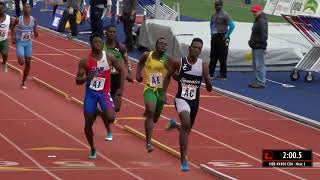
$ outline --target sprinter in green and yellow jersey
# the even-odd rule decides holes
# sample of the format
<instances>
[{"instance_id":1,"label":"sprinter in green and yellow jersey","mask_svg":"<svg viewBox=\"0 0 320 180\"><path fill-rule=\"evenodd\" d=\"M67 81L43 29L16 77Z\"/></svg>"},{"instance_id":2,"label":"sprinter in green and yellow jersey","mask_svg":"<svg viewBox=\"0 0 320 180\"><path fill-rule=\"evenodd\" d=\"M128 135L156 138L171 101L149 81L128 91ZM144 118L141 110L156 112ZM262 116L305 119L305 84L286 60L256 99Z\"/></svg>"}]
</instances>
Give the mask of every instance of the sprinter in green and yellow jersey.
<instances>
[{"instance_id":1,"label":"sprinter in green and yellow jersey","mask_svg":"<svg viewBox=\"0 0 320 180\"><path fill-rule=\"evenodd\" d=\"M157 39L155 47L156 51L145 52L140 59L138 65L136 75L136 80L139 82L143 82L142 69L144 69L145 75L144 74L145 82L145 86L143 94L144 98L145 108L145 121L146 145L147 152L149 153L153 151L153 147L151 141L153 131L154 123L157 123L163 109L163 104L162 100L163 92L163 80L167 73L169 68L168 66L168 62L170 59L166 52L168 44L166 39L161 37L161 38Z\"/></svg>"}]
</instances>

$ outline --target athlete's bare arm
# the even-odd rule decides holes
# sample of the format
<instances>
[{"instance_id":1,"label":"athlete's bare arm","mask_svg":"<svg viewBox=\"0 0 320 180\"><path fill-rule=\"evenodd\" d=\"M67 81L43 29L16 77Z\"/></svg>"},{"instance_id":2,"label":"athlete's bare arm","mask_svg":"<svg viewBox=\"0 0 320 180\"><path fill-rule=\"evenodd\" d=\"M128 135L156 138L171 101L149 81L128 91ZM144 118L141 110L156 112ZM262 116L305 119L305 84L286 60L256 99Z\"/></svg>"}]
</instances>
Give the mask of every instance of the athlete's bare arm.
<instances>
[{"instance_id":1,"label":"athlete's bare arm","mask_svg":"<svg viewBox=\"0 0 320 180\"><path fill-rule=\"evenodd\" d=\"M35 18L34 20L34 26L33 31L34 33L34 37L38 37L39 36L38 29L38 22Z\"/></svg>"},{"instance_id":2,"label":"athlete's bare arm","mask_svg":"<svg viewBox=\"0 0 320 180\"><path fill-rule=\"evenodd\" d=\"M18 18L14 18L16 19L14 20L12 25L11 28L11 34L12 44L15 44L16 41L15 32L16 25L19 23L19 19Z\"/></svg>"},{"instance_id":3,"label":"athlete's bare arm","mask_svg":"<svg viewBox=\"0 0 320 180\"><path fill-rule=\"evenodd\" d=\"M141 57L138 64L136 74L136 79L138 82L142 82L143 80L143 76L141 74L143 67L144 69L145 64L150 52L145 52Z\"/></svg>"},{"instance_id":4,"label":"athlete's bare arm","mask_svg":"<svg viewBox=\"0 0 320 180\"><path fill-rule=\"evenodd\" d=\"M123 62L120 62L116 61L115 57L110 53L107 53L107 58L111 65L119 72L120 76L120 87L117 91L116 93L118 96L122 96L124 87L125 74L125 70L124 67Z\"/></svg>"},{"instance_id":5,"label":"athlete's bare arm","mask_svg":"<svg viewBox=\"0 0 320 180\"><path fill-rule=\"evenodd\" d=\"M203 69L203 75L202 75L204 79L204 83L205 81L207 91L210 92L212 91L212 85L210 80L209 73L208 63L204 62L202 63Z\"/></svg>"},{"instance_id":6,"label":"athlete's bare arm","mask_svg":"<svg viewBox=\"0 0 320 180\"><path fill-rule=\"evenodd\" d=\"M80 61L78 66L78 70L76 78L76 83L77 85L81 85L85 83L86 82L88 78L91 78L88 76L86 76L86 66L87 60L86 58L81 60Z\"/></svg>"},{"instance_id":7,"label":"athlete's bare arm","mask_svg":"<svg viewBox=\"0 0 320 180\"><path fill-rule=\"evenodd\" d=\"M14 23L16 19L10 16L10 22L9 29L12 30Z\"/></svg>"},{"instance_id":8,"label":"athlete's bare arm","mask_svg":"<svg viewBox=\"0 0 320 180\"><path fill-rule=\"evenodd\" d=\"M132 76L131 74L132 70L129 58L128 57L128 53L126 47L123 45L121 44L119 45L120 49L121 54L122 52L123 58L123 59L125 67L127 67L127 74L126 78L129 82L133 82Z\"/></svg>"},{"instance_id":9,"label":"athlete's bare arm","mask_svg":"<svg viewBox=\"0 0 320 180\"><path fill-rule=\"evenodd\" d=\"M162 101L165 103L167 103L167 99L166 94L168 86L169 86L171 77L174 76L174 75L176 72L180 67L180 60L175 58L170 58L168 62L168 70L167 74L164 78L163 85L164 96L162 97Z\"/></svg>"}]
</instances>

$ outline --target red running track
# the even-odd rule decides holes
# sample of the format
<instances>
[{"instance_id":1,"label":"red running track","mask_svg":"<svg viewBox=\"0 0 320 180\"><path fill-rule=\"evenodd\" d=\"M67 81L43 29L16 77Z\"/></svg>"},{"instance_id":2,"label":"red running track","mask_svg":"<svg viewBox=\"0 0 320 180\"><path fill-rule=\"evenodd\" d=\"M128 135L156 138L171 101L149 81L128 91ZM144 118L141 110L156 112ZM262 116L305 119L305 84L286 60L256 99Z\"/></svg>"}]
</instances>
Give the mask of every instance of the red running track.
<instances>
[{"instance_id":1,"label":"red running track","mask_svg":"<svg viewBox=\"0 0 320 180\"><path fill-rule=\"evenodd\" d=\"M319 176L319 163L320 151L319 146L316 142L320 135L319 130L296 122L287 118L226 97L216 93L208 93L203 90L201 100L200 107L194 129L190 137L189 159L194 165L188 177L192 178L192 173L204 175L198 171L199 164L203 164L232 177L240 179L271 179L317 179ZM74 78L78 63L81 58L87 56L89 51L88 47L56 36L42 31L39 39L34 40L34 54L32 68L32 75L41 79L72 96L82 100L83 88L74 85ZM300 148L313 149L314 168L284 168L280 169L272 168L261 168L262 149L302 149ZM143 121L141 117L136 120L128 120L132 117L140 117L143 112L143 100L142 95L143 85L138 83L132 84L127 83L124 98L124 105L121 112L118 115L119 119L118 126L113 126L116 132L119 126L126 125L132 126L143 133ZM168 118L177 117L175 110L171 105L164 109L163 117L156 126L154 138L175 149L178 150L178 136L177 132L164 132L163 128ZM143 157L147 156L143 149L144 145L143 141L132 138L131 144L138 144ZM115 134L115 140L110 147L117 146L122 150L126 146L117 140L121 135ZM81 127L74 127L74 123L69 127L74 129L75 133L85 141L81 130L82 124L77 124ZM81 109L78 108L78 115L65 113L71 115L70 121L82 119ZM175 93L175 84L173 83L168 90L172 98ZM126 161L124 157L115 152L114 156L119 157L119 161ZM68 126L69 121L62 120L61 127ZM176 158L175 166L175 170L178 170L179 163ZM55 106L58 112L64 110L60 106ZM162 152L157 149L151 157L156 157L156 153ZM76 157L83 160L87 152L84 155ZM49 111L53 110L45 107L41 107ZM101 128L101 135L105 133ZM29 100L30 107L33 102ZM129 151L133 154L137 151ZM18 87L18 81L15 87ZM32 89L27 91L36 91ZM156 177L162 178L162 175ZM15 62L12 63L17 66ZM144 176L141 178L148 178Z\"/></svg>"}]
</instances>

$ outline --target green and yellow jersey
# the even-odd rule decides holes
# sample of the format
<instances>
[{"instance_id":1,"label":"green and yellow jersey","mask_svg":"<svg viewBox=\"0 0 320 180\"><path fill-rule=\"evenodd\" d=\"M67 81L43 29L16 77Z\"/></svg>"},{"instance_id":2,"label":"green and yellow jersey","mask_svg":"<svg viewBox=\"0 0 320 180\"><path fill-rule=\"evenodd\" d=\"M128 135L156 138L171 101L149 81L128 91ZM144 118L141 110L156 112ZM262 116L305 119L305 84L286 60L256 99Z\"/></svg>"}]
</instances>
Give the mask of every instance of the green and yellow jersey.
<instances>
[{"instance_id":1,"label":"green and yellow jersey","mask_svg":"<svg viewBox=\"0 0 320 180\"><path fill-rule=\"evenodd\" d=\"M152 57L153 52L152 50L149 54L145 63L144 71L145 73L145 89L150 88L156 89L161 88L162 90L163 86L163 82L165 75L166 77L167 71L166 64L168 63L169 57L167 54L162 55L162 56L159 60Z\"/></svg>"}]
</instances>

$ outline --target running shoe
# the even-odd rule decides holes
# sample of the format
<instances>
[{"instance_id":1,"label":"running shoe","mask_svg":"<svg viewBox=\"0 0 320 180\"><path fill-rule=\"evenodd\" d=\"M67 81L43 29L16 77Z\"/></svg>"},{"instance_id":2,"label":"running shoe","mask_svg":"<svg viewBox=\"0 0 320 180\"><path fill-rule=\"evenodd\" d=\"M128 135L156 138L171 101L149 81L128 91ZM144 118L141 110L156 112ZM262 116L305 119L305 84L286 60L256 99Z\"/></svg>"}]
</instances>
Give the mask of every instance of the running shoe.
<instances>
[{"instance_id":1,"label":"running shoe","mask_svg":"<svg viewBox=\"0 0 320 180\"><path fill-rule=\"evenodd\" d=\"M96 150L91 150L88 158L91 160L95 160L96 158Z\"/></svg>"},{"instance_id":2,"label":"running shoe","mask_svg":"<svg viewBox=\"0 0 320 180\"><path fill-rule=\"evenodd\" d=\"M189 167L188 162L189 161L185 160L183 162L182 160L181 167L181 171L185 172L189 171Z\"/></svg>"},{"instance_id":3,"label":"running shoe","mask_svg":"<svg viewBox=\"0 0 320 180\"><path fill-rule=\"evenodd\" d=\"M23 89L27 89L27 88L23 82L21 85L22 90Z\"/></svg>"},{"instance_id":4,"label":"running shoe","mask_svg":"<svg viewBox=\"0 0 320 180\"><path fill-rule=\"evenodd\" d=\"M112 141L113 139L113 137L112 132L107 132L106 135L105 140L108 141Z\"/></svg>"},{"instance_id":5,"label":"running shoe","mask_svg":"<svg viewBox=\"0 0 320 180\"><path fill-rule=\"evenodd\" d=\"M154 149L153 150L153 145L151 144L146 144L146 148L148 153L151 153Z\"/></svg>"},{"instance_id":6,"label":"running shoe","mask_svg":"<svg viewBox=\"0 0 320 180\"><path fill-rule=\"evenodd\" d=\"M175 119L170 119L167 124L165 130L169 131L170 130L177 128L177 124Z\"/></svg>"}]
</instances>

